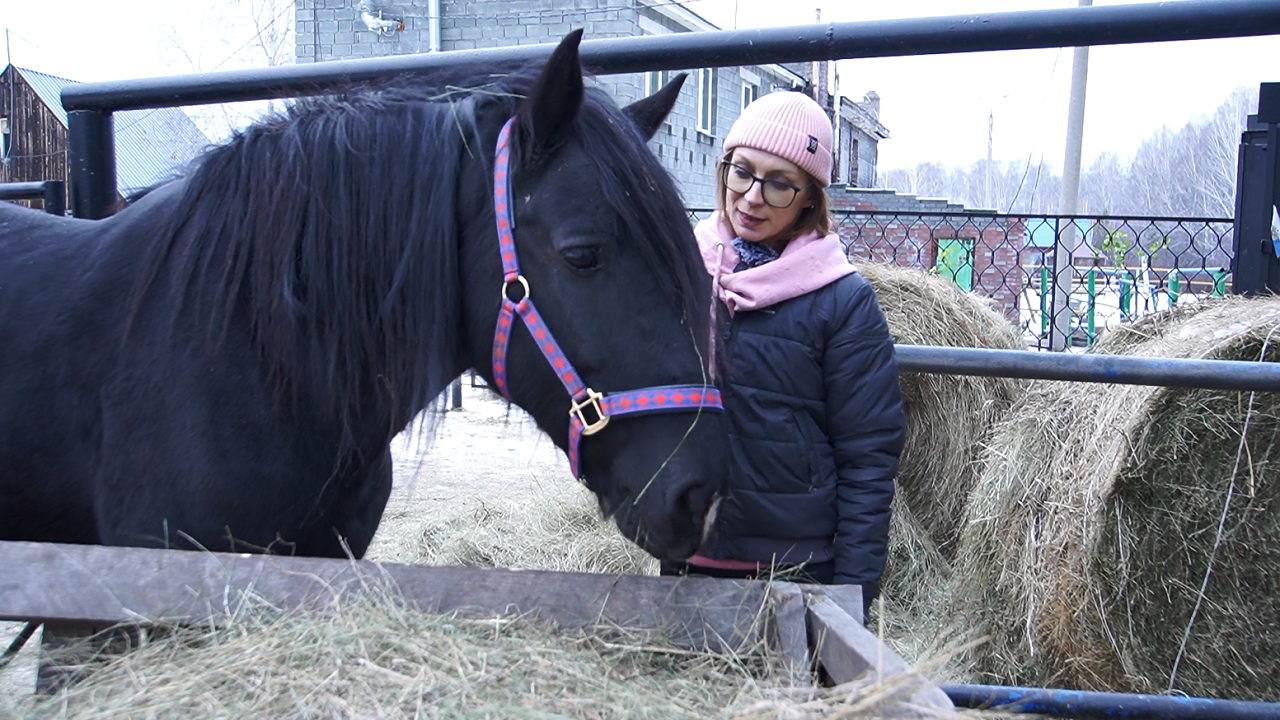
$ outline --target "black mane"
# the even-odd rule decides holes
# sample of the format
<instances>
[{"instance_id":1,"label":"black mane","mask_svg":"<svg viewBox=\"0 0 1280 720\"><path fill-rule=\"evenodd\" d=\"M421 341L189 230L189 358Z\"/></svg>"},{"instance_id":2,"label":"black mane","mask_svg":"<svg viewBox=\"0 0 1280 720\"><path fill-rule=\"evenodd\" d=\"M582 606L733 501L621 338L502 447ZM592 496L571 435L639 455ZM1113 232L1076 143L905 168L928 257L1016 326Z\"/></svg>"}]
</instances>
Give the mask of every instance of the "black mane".
<instances>
[{"instance_id":1,"label":"black mane","mask_svg":"<svg viewBox=\"0 0 1280 720\"><path fill-rule=\"evenodd\" d=\"M492 198L477 196L457 179L474 162L491 174L494 136L531 86L540 67L527 67L508 72L493 68L352 87L338 94L301 100L207 152L185 179L166 228L150 237L134 300L135 315L151 293L168 292L177 300L168 328L196 321L218 341L237 316L247 319L255 346L285 398L304 387L322 389L343 421L347 442L353 439L361 409L376 401L391 414L387 434L400 430L452 377L461 350L459 233L466 220L479 212L492 218ZM695 307L706 280L676 188L633 121L600 90L590 90L573 131L598 166L604 196L622 217L623 242L632 242L675 301L681 303L690 332L706 326ZM361 376L359 368L379 368L378 377Z\"/></svg>"}]
</instances>

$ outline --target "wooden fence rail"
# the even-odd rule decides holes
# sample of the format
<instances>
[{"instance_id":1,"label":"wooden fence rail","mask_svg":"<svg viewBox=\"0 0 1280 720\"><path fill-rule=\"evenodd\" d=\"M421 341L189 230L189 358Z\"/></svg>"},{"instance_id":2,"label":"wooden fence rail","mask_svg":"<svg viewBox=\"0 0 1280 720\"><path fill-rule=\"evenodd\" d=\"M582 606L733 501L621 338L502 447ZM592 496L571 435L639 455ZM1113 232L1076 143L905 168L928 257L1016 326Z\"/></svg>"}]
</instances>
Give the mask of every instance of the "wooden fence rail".
<instances>
[{"instance_id":1,"label":"wooden fence rail","mask_svg":"<svg viewBox=\"0 0 1280 720\"><path fill-rule=\"evenodd\" d=\"M0 541L0 620L44 622L46 638L74 639L92 630L120 624L216 624L232 621L247 608L265 605L282 609L317 607L361 593L390 598L422 612L463 614L471 616L520 615L568 629L609 627L656 634L680 648L718 652L768 652L798 678L807 677L813 656L824 662L829 677L844 683L871 671L885 677L912 672L907 665L860 625L862 598L858 588L797 585L792 583L391 564L364 561ZM922 679L912 694L913 703L947 711L953 708L939 688Z\"/></svg>"}]
</instances>

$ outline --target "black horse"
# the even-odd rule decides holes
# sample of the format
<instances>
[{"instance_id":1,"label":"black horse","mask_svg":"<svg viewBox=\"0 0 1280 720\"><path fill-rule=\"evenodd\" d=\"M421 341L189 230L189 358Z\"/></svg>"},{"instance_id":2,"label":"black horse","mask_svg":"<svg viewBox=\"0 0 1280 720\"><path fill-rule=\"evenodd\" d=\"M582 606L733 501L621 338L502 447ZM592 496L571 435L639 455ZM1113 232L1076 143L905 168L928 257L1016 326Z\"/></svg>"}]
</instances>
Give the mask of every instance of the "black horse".
<instances>
[{"instance_id":1,"label":"black horse","mask_svg":"<svg viewBox=\"0 0 1280 720\"><path fill-rule=\"evenodd\" d=\"M488 68L360 88L296 103L281 116L253 126L205 155L185 177L160 186L110 219L92 222L57 218L9 206L0 209L0 539L362 556L377 527L391 488L390 441L465 368L476 368L492 382L493 332L504 285L495 223L494 148L501 126L515 116L510 188L522 271L546 323L587 384L605 393L658 385L705 384L710 290L677 189L645 145L675 102L683 78L623 110L583 82L576 32L565 38L544 67ZM625 535L659 558L685 557L696 549L724 475L726 432L718 413L701 411L619 418L581 444L581 474ZM562 449L568 446L569 396L524 327L514 330L506 363L512 397Z\"/></svg>"}]
</instances>

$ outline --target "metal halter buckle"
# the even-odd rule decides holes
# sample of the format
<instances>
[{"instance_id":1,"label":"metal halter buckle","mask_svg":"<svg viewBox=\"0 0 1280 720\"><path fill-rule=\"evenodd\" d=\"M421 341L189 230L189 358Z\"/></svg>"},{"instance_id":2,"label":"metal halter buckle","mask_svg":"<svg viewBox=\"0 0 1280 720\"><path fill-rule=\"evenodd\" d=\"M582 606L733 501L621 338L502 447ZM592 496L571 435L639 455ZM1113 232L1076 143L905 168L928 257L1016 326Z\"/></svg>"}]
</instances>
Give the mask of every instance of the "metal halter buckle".
<instances>
[{"instance_id":1,"label":"metal halter buckle","mask_svg":"<svg viewBox=\"0 0 1280 720\"><path fill-rule=\"evenodd\" d=\"M582 434L586 436L594 434L605 428L611 418L604 411L600 403L604 395L587 387L587 397L581 402L571 400L570 417L576 417L583 426ZM592 407L598 419L594 422L588 422L582 410L587 407Z\"/></svg>"}]
</instances>

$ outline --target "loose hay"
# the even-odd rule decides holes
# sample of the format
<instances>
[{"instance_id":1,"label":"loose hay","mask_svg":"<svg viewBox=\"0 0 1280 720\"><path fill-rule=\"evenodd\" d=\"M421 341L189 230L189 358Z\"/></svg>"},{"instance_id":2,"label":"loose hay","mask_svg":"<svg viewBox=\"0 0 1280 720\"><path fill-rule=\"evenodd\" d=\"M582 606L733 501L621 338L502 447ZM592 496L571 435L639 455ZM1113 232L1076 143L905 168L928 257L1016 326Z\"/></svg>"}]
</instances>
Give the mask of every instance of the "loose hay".
<instances>
[{"instance_id":1,"label":"loose hay","mask_svg":"<svg viewBox=\"0 0 1280 720\"><path fill-rule=\"evenodd\" d=\"M1180 691L1194 695L1280 700L1280 489L1280 396L1274 394L1050 382L1038 383L993 438L988 467L973 496L955 568L955 612L993 640L968 658L980 680L1116 691ZM1280 357L1280 299L1201 302L1107 333L1096 351L1128 355L1274 361Z\"/></svg>"},{"instance_id":2,"label":"loose hay","mask_svg":"<svg viewBox=\"0 0 1280 720\"><path fill-rule=\"evenodd\" d=\"M910 689L899 682L862 682L829 689L792 686L771 674L764 656L689 653L647 641L643 645L616 628L560 633L519 618L472 619L424 614L405 609L375 590L365 597L347 597L319 611L283 613L259 606L225 628L155 633L127 653L97 659L86 678L53 697L0 697L0 718L66 718L76 720L215 717L230 720L268 718L578 718L589 720L616 718L767 718L792 719L848 717L852 711L903 716L902 697Z\"/></svg>"},{"instance_id":3,"label":"loose hay","mask_svg":"<svg viewBox=\"0 0 1280 720\"><path fill-rule=\"evenodd\" d=\"M1012 379L905 373L901 376L909 427L897 479L898 486L891 523L889 556L882 584L891 644L907 658L923 658L929 637L920 631L935 622L931 615L950 570L949 563L958 541L964 505L979 476L981 453L995 423L1005 415L1023 392L1024 384ZM897 344L1014 349L1026 348L1019 330L982 297L961 291L951 280L909 268L858 261L858 270L873 286Z\"/></svg>"},{"instance_id":4,"label":"loose hay","mask_svg":"<svg viewBox=\"0 0 1280 720\"><path fill-rule=\"evenodd\" d=\"M576 483L549 483L538 490L489 499L472 499L441 506L438 513L420 520L416 532L405 538L396 553L395 561L422 564L627 574L656 575L658 562L621 535L612 521L603 518L593 495Z\"/></svg>"}]
</instances>

